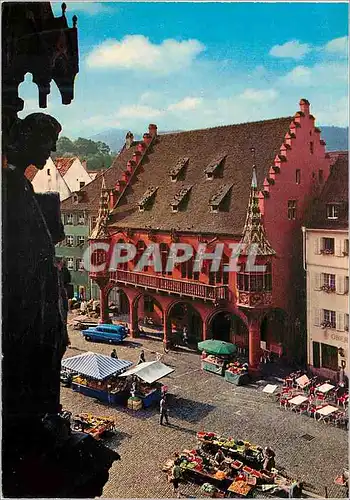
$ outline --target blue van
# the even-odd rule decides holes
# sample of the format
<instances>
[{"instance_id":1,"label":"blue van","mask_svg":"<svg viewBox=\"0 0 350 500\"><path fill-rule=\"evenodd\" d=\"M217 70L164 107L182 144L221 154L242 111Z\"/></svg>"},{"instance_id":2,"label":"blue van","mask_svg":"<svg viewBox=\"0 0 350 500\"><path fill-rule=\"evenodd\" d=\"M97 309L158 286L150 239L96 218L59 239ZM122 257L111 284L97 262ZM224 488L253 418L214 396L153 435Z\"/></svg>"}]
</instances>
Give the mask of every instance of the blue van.
<instances>
[{"instance_id":1,"label":"blue van","mask_svg":"<svg viewBox=\"0 0 350 500\"><path fill-rule=\"evenodd\" d=\"M120 325L104 324L94 326L82 331L82 333L86 341L102 342L106 342L112 344L117 344L122 342L127 336L127 330L124 326Z\"/></svg>"}]
</instances>

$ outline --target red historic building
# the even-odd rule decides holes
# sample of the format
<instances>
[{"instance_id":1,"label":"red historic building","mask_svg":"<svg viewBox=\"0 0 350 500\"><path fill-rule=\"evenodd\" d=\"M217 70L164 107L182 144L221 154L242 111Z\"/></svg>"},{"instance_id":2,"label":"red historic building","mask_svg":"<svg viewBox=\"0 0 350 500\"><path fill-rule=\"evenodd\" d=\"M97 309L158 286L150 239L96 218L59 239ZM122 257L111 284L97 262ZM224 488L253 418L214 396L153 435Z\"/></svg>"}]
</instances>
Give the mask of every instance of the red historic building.
<instances>
[{"instance_id":1,"label":"red historic building","mask_svg":"<svg viewBox=\"0 0 350 500\"><path fill-rule=\"evenodd\" d=\"M96 227L90 241L133 243L138 249L133 261L119 265L115 271L103 271L90 275L101 287L102 322L108 321L107 308L108 294L112 288L118 287L130 314L131 334L136 334L139 320L148 315L163 326L164 341L172 335L172 326L188 324L190 336L199 340L213 337L232 341L249 351L249 361L252 368L257 366L261 353L261 340L273 351L291 355L302 334L303 310L299 304L304 300L302 267L301 228L309 203L329 175L330 160L306 99L301 99L299 111L293 116L257 122L161 135L157 135L157 125L152 125L137 145L122 152L118 159L120 164L125 154L125 168L113 185L102 185L100 211ZM171 272L156 272L151 264L142 272L136 272L135 267L144 249L153 243L159 243L162 262L166 261L172 242L189 243L196 252L200 244L207 243L207 253L220 243L225 246L219 270L211 273L209 262L205 261L201 272L195 272L193 259L179 265ZM248 246L256 242L258 250L257 263L266 265L265 272L251 272L247 269L245 252L240 255L240 272L223 272L223 266L228 263L231 252L229 245L241 242Z\"/></svg>"}]
</instances>

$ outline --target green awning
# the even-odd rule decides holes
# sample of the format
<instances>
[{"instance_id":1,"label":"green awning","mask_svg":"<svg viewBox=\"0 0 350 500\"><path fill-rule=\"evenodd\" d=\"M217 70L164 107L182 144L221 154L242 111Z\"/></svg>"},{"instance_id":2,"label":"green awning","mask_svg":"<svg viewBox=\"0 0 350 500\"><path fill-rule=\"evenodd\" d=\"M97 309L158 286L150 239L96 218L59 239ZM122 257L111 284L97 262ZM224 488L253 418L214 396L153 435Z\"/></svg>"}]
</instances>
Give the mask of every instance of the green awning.
<instances>
[{"instance_id":1,"label":"green awning","mask_svg":"<svg viewBox=\"0 0 350 500\"><path fill-rule=\"evenodd\" d=\"M218 340L206 340L198 343L199 350L204 351L209 354L227 356L234 354L238 350L235 344L230 343Z\"/></svg>"}]
</instances>

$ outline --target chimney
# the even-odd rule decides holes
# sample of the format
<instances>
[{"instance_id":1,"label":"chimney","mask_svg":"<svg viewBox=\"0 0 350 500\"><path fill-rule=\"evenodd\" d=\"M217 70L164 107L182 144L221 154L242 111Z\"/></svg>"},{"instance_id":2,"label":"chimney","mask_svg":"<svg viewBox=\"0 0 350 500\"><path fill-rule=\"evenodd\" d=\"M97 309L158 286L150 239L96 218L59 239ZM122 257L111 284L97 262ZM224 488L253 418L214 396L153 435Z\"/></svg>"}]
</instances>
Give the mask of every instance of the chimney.
<instances>
[{"instance_id":1,"label":"chimney","mask_svg":"<svg viewBox=\"0 0 350 500\"><path fill-rule=\"evenodd\" d=\"M139 151L135 151L133 154L132 160L134 161L136 165L138 165L141 159L141 155L142 156L140 152Z\"/></svg>"},{"instance_id":2,"label":"chimney","mask_svg":"<svg viewBox=\"0 0 350 500\"><path fill-rule=\"evenodd\" d=\"M305 116L308 116L309 114L310 104L308 100L306 99L301 99L299 103L300 109L301 112L304 113Z\"/></svg>"},{"instance_id":3,"label":"chimney","mask_svg":"<svg viewBox=\"0 0 350 500\"><path fill-rule=\"evenodd\" d=\"M157 125L153 124L150 124L148 128L149 132L149 134L150 134L152 138L157 136Z\"/></svg>"},{"instance_id":4,"label":"chimney","mask_svg":"<svg viewBox=\"0 0 350 500\"><path fill-rule=\"evenodd\" d=\"M126 135L125 141L125 145L126 149L129 149L132 145L134 141L134 137L131 131L129 131Z\"/></svg>"},{"instance_id":5,"label":"chimney","mask_svg":"<svg viewBox=\"0 0 350 500\"><path fill-rule=\"evenodd\" d=\"M148 147L152 141L152 137L149 133L145 133L144 135L143 133L143 141L146 145Z\"/></svg>"},{"instance_id":6,"label":"chimney","mask_svg":"<svg viewBox=\"0 0 350 500\"><path fill-rule=\"evenodd\" d=\"M145 142L142 142L138 143L137 147L137 151L139 151L142 155L145 151L147 146L146 146Z\"/></svg>"},{"instance_id":7,"label":"chimney","mask_svg":"<svg viewBox=\"0 0 350 500\"><path fill-rule=\"evenodd\" d=\"M127 169L131 174L135 165L135 162L133 160L129 160L127 163Z\"/></svg>"}]
</instances>

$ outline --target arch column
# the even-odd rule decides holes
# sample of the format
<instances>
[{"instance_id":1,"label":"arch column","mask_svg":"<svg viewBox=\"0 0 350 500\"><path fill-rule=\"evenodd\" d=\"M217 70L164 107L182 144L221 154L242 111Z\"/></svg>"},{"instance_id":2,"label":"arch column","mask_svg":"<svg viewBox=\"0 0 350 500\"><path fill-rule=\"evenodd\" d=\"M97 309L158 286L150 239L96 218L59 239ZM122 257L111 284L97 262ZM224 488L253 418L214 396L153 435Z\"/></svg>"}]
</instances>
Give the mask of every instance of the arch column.
<instances>
[{"instance_id":1,"label":"arch column","mask_svg":"<svg viewBox=\"0 0 350 500\"><path fill-rule=\"evenodd\" d=\"M100 315L99 324L112 323L109 317L108 304L108 296L110 289L108 286L109 282L109 277L99 277L94 279L95 283L99 286L100 302Z\"/></svg>"},{"instance_id":2,"label":"arch column","mask_svg":"<svg viewBox=\"0 0 350 500\"><path fill-rule=\"evenodd\" d=\"M167 344L170 338L172 332L171 325L171 319L169 313L168 315L168 311L164 311L163 316L164 317L163 322L163 341L165 345Z\"/></svg>"},{"instance_id":3,"label":"arch column","mask_svg":"<svg viewBox=\"0 0 350 500\"><path fill-rule=\"evenodd\" d=\"M204 341L209 339L210 329L209 325L207 321L202 321L202 340Z\"/></svg>"},{"instance_id":4,"label":"arch column","mask_svg":"<svg viewBox=\"0 0 350 500\"><path fill-rule=\"evenodd\" d=\"M249 343L249 369L253 372L258 372L259 368L261 352L260 343L260 317L255 315L250 317L248 321Z\"/></svg>"},{"instance_id":5,"label":"arch column","mask_svg":"<svg viewBox=\"0 0 350 500\"><path fill-rule=\"evenodd\" d=\"M129 306L130 326L130 334L131 338L135 338L137 337L138 327L138 300L137 298L133 300L129 300Z\"/></svg>"}]
</instances>

